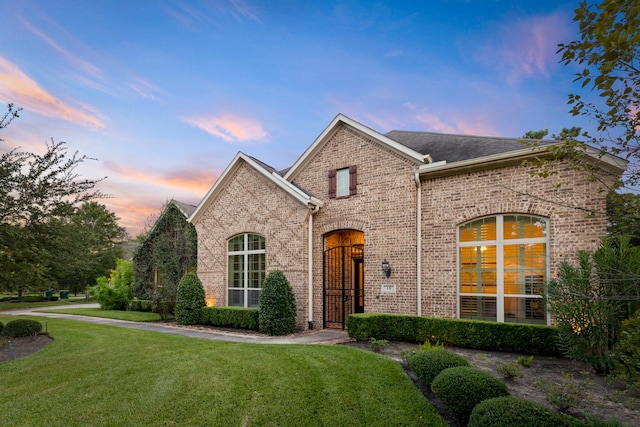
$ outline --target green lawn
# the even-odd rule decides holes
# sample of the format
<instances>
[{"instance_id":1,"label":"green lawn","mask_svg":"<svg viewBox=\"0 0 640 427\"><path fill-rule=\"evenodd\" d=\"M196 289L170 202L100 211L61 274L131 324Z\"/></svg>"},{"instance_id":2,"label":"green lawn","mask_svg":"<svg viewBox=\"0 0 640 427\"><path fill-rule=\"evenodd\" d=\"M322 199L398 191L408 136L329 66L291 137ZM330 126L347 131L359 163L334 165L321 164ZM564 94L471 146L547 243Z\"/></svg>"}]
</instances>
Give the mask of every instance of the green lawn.
<instances>
[{"instance_id":1,"label":"green lawn","mask_svg":"<svg viewBox=\"0 0 640 427\"><path fill-rule=\"evenodd\" d=\"M61 306L70 304L74 304L91 303L95 301L84 298L71 298L67 300L48 301L38 302L0 302L0 314L2 309L16 309L45 307L56 306Z\"/></svg>"},{"instance_id":2,"label":"green lawn","mask_svg":"<svg viewBox=\"0 0 640 427\"><path fill-rule=\"evenodd\" d=\"M59 319L47 319L49 331L55 339L48 347L26 358L0 364L0 425L33 426L146 426L192 425L255 426L273 425L314 426L422 426L447 426L445 422L408 378L399 364L387 357L345 346L305 345L262 345L219 342ZM0 321L5 323L15 317L0 315Z\"/></svg>"},{"instance_id":3,"label":"green lawn","mask_svg":"<svg viewBox=\"0 0 640 427\"><path fill-rule=\"evenodd\" d=\"M106 318L142 322L162 321L161 315L157 313L132 311L112 310L103 310L99 308L69 308L67 309L41 310L37 310L35 311L44 312L59 313L77 315Z\"/></svg>"}]
</instances>

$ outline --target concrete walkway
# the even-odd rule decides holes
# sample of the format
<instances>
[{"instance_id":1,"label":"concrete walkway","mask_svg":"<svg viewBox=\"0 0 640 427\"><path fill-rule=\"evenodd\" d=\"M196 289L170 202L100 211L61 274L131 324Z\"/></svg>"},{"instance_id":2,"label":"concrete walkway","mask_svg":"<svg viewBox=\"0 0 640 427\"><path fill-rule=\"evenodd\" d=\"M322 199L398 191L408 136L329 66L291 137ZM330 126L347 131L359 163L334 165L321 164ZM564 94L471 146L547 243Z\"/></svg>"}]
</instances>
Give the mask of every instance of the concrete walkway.
<instances>
[{"instance_id":1,"label":"concrete walkway","mask_svg":"<svg viewBox=\"0 0 640 427\"><path fill-rule=\"evenodd\" d=\"M143 330L204 339L232 342L264 344L334 344L350 340L346 331L337 329L314 330L280 337L273 337L253 332L240 332L203 328L188 327L149 322L137 322L66 314L62 313L40 312L35 310L48 310L75 308L98 308L99 304L70 304L70 305L28 309L0 310L0 314L7 315L24 315L73 320L112 326Z\"/></svg>"}]
</instances>

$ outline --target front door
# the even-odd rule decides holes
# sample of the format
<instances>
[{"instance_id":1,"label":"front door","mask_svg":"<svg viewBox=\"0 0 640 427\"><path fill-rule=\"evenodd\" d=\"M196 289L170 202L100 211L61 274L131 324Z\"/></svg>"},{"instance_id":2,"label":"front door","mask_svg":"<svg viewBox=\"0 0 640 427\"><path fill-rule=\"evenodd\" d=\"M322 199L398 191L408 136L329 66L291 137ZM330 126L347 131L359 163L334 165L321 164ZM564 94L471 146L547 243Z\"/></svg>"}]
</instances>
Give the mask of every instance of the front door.
<instances>
[{"instance_id":1,"label":"front door","mask_svg":"<svg viewBox=\"0 0 640 427\"><path fill-rule=\"evenodd\" d=\"M346 319L349 314L364 312L364 254L363 233L351 230L341 230L325 237L324 266L324 311L323 328L345 328Z\"/></svg>"}]
</instances>

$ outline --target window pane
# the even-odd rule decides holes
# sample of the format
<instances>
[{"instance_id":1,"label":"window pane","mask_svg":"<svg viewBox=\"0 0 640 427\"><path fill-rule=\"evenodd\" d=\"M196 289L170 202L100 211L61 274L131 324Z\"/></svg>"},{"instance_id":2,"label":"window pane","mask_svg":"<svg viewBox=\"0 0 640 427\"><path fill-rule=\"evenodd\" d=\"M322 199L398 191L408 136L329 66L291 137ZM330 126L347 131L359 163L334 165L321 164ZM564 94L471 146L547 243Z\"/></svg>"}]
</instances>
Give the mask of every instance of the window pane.
<instances>
[{"instance_id":1,"label":"window pane","mask_svg":"<svg viewBox=\"0 0 640 427\"><path fill-rule=\"evenodd\" d=\"M496 297L491 297L460 296L460 318L494 321L497 321L496 312Z\"/></svg>"},{"instance_id":2,"label":"window pane","mask_svg":"<svg viewBox=\"0 0 640 427\"><path fill-rule=\"evenodd\" d=\"M228 278L228 288L240 288L244 286L243 282L244 260L244 255L229 255Z\"/></svg>"},{"instance_id":3,"label":"window pane","mask_svg":"<svg viewBox=\"0 0 640 427\"><path fill-rule=\"evenodd\" d=\"M228 244L228 250L229 252L242 251L244 250L244 235L240 235L231 239Z\"/></svg>"},{"instance_id":4,"label":"window pane","mask_svg":"<svg viewBox=\"0 0 640 427\"><path fill-rule=\"evenodd\" d=\"M504 300L505 308L505 322L516 323L523 323L546 324L546 318L543 300L539 298L506 297Z\"/></svg>"},{"instance_id":5,"label":"window pane","mask_svg":"<svg viewBox=\"0 0 640 427\"><path fill-rule=\"evenodd\" d=\"M248 273L248 278L249 282L247 286L249 288L261 288L264 281L265 275L265 254L251 254L247 257L249 258Z\"/></svg>"},{"instance_id":6,"label":"window pane","mask_svg":"<svg viewBox=\"0 0 640 427\"><path fill-rule=\"evenodd\" d=\"M497 281L496 266L496 246L475 246L473 247L460 247L460 291L463 293L484 293L495 294Z\"/></svg>"},{"instance_id":7,"label":"window pane","mask_svg":"<svg viewBox=\"0 0 640 427\"><path fill-rule=\"evenodd\" d=\"M260 290L249 290L248 293L248 302L247 307L252 308L259 308L259 300Z\"/></svg>"},{"instance_id":8,"label":"window pane","mask_svg":"<svg viewBox=\"0 0 640 427\"><path fill-rule=\"evenodd\" d=\"M340 197L341 196L347 196L350 194L349 189L349 170L350 169L347 168L338 170L336 175L337 179L337 187L336 196Z\"/></svg>"},{"instance_id":9,"label":"window pane","mask_svg":"<svg viewBox=\"0 0 640 427\"><path fill-rule=\"evenodd\" d=\"M265 238L262 236L254 234L249 234L248 237L248 250L264 250L265 248Z\"/></svg>"},{"instance_id":10,"label":"window pane","mask_svg":"<svg viewBox=\"0 0 640 427\"><path fill-rule=\"evenodd\" d=\"M460 241L465 242L496 240L496 217L491 217L474 221L460 228Z\"/></svg>"},{"instance_id":11,"label":"window pane","mask_svg":"<svg viewBox=\"0 0 640 427\"><path fill-rule=\"evenodd\" d=\"M228 306L244 307L244 292L243 290L229 289Z\"/></svg>"},{"instance_id":12,"label":"window pane","mask_svg":"<svg viewBox=\"0 0 640 427\"><path fill-rule=\"evenodd\" d=\"M535 217L527 216L512 216L504 216L504 239L544 238L546 235L546 221Z\"/></svg>"},{"instance_id":13,"label":"window pane","mask_svg":"<svg viewBox=\"0 0 640 427\"><path fill-rule=\"evenodd\" d=\"M546 271L546 244L542 243L530 244L504 245L504 290L505 294L535 294L540 294Z\"/></svg>"}]
</instances>

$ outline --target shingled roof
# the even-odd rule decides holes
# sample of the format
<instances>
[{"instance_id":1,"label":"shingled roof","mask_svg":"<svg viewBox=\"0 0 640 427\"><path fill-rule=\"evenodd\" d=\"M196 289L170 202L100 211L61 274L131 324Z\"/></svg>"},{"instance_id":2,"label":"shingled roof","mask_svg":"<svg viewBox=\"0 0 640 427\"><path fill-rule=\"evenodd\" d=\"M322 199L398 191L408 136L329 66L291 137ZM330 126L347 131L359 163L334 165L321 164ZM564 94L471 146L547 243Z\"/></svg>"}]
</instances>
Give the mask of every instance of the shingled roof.
<instances>
[{"instance_id":1,"label":"shingled roof","mask_svg":"<svg viewBox=\"0 0 640 427\"><path fill-rule=\"evenodd\" d=\"M404 131L394 130L384 135L389 138L424 155L429 154L434 162L443 161L450 163L526 149L527 145L519 139L512 138L443 134L428 132ZM553 144L555 141L543 141L541 145Z\"/></svg>"}]
</instances>

